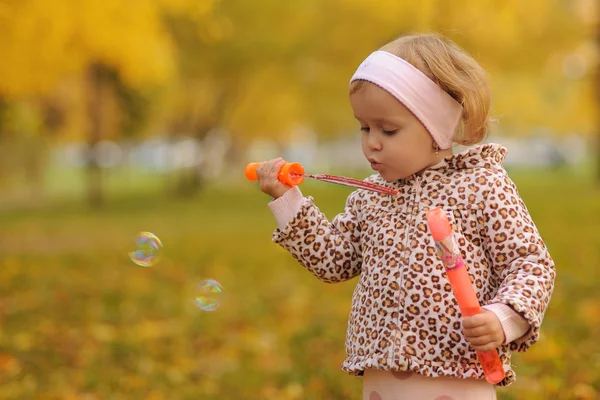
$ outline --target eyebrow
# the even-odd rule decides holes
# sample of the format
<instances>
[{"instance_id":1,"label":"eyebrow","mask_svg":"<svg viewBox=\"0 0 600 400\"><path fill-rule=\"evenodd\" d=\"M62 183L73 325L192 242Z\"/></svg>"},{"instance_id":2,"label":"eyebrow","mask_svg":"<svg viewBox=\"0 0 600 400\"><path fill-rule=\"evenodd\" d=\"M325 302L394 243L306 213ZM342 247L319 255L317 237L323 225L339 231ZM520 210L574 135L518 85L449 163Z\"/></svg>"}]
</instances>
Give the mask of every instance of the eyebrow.
<instances>
[{"instance_id":1,"label":"eyebrow","mask_svg":"<svg viewBox=\"0 0 600 400\"><path fill-rule=\"evenodd\" d=\"M373 121L380 124L383 123L387 122L391 123L396 122L398 121L392 121L392 120L388 118L389 119L378 117L380 118L374 118ZM358 120L360 120L360 118L358 116L354 115L354 118ZM398 117L401 118L403 117Z\"/></svg>"}]
</instances>

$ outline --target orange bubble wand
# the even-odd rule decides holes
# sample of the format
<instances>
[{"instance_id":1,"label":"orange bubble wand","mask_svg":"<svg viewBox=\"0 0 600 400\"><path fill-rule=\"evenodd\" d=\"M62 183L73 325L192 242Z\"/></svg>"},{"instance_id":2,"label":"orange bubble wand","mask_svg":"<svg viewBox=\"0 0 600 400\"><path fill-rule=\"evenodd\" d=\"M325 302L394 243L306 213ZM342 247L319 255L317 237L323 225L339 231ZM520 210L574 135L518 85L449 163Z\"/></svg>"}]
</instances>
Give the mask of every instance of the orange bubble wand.
<instances>
[{"instance_id":1,"label":"orange bubble wand","mask_svg":"<svg viewBox=\"0 0 600 400\"><path fill-rule=\"evenodd\" d=\"M438 253L443 263L454 294L459 306L461 312L463 316L468 317L481 313L481 309L463 259L462 259L447 216L440 207L431 209L427 213L427 223L434 239ZM476 351L477 355L482 367L487 381L493 384L497 384L503 380L505 376L503 366L496 349L484 352Z\"/></svg>"},{"instance_id":2,"label":"orange bubble wand","mask_svg":"<svg viewBox=\"0 0 600 400\"><path fill-rule=\"evenodd\" d=\"M279 181L290 186L296 186L302 183L306 177L318 180L357 188L395 196L399 194L398 190L385 186L373 183L345 177L325 174L306 174L304 168L300 163L294 162L286 162L281 168L278 174ZM245 168L245 175L248 180L257 180L257 168L262 163L249 163Z\"/></svg>"}]
</instances>

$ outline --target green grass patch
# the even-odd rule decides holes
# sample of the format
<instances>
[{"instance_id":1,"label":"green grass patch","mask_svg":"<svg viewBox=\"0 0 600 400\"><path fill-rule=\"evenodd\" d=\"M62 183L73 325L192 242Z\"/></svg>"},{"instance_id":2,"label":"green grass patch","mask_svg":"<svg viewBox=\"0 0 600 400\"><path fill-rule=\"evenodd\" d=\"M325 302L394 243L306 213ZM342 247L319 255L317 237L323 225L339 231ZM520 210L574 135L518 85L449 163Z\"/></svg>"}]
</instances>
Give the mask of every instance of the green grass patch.
<instances>
[{"instance_id":1,"label":"green grass patch","mask_svg":"<svg viewBox=\"0 0 600 400\"><path fill-rule=\"evenodd\" d=\"M176 200L161 193L162 182L154 182L142 191L116 183L109 192L108 207L94 213L76 198L78 191L65 195L79 177L73 175L52 190L58 200L52 207L6 211L0 221L0 399L78 399L88 395L95 399L361 399L361 381L340 371L348 312L355 281L334 285L322 284L269 240L276 222L266 206L268 197L257 190L254 184L210 185L192 200ZM561 171L543 174L515 171L511 173L559 268L556 289L544 322L542 340L526 354L515 354L513 361L518 375L516 384L498 391L500 399L594 398L600 386L600 323L600 292L596 289L600 274L600 190L592 182L590 174ZM163 260L151 269L137 266L127 259L138 231L153 231L164 243ZM305 182L303 192L314 196L319 207L331 218L342 209L349 189L316 182ZM193 305L196 284L207 277L218 280L225 290L221 308L214 312L203 312Z\"/></svg>"}]
</instances>

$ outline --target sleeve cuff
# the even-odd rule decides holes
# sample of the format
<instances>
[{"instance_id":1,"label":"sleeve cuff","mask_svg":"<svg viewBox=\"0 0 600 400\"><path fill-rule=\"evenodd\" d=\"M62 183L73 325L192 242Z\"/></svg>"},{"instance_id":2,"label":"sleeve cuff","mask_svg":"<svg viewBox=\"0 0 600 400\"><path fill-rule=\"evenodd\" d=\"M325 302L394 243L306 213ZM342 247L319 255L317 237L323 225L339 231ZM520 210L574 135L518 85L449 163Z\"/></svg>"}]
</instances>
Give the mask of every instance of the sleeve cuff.
<instances>
[{"instance_id":1,"label":"sleeve cuff","mask_svg":"<svg viewBox=\"0 0 600 400\"><path fill-rule=\"evenodd\" d=\"M481 307L494 313L498 317L503 329L505 337L504 344L510 343L526 334L530 328L529 323L509 306L501 303L492 303Z\"/></svg>"},{"instance_id":2,"label":"sleeve cuff","mask_svg":"<svg viewBox=\"0 0 600 400\"><path fill-rule=\"evenodd\" d=\"M298 186L294 186L283 195L277 199L270 201L268 205L276 220L280 230L284 230L287 225L294 217L300 209L304 198Z\"/></svg>"}]
</instances>

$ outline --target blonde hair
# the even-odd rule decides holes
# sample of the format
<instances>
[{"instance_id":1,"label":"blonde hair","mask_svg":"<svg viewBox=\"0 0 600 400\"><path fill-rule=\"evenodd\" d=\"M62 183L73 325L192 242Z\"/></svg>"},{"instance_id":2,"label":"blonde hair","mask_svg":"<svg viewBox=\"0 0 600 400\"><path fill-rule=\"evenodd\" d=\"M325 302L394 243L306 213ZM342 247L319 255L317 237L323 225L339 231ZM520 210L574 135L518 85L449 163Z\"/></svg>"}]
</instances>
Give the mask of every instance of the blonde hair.
<instances>
[{"instance_id":1,"label":"blonde hair","mask_svg":"<svg viewBox=\"0 0 600 400\"><path fill-rule=\"evenodd\" d=\"M474 59L452 41L437 34L412 34L397 38L383 46L380 50L389 52L405 60L423 73L449 94L463 106L463 114L462 119L453 141L460 144L469 145L480 143L487 136L490 123L490 116L491 92L485 71ZM350 94L358 92L367 81L357 80L350 85Z\"/></svg>"}]
</instances>

